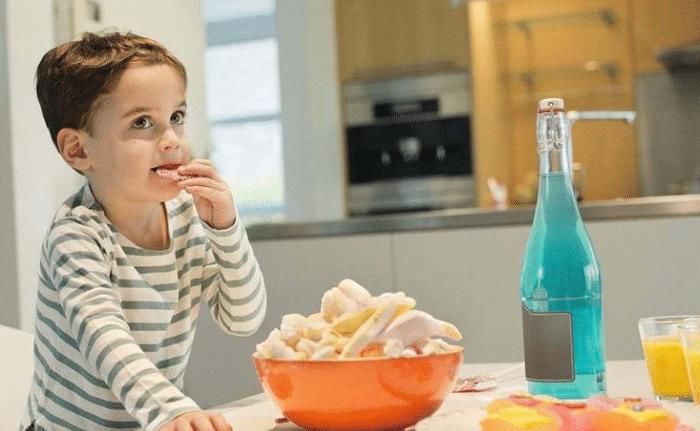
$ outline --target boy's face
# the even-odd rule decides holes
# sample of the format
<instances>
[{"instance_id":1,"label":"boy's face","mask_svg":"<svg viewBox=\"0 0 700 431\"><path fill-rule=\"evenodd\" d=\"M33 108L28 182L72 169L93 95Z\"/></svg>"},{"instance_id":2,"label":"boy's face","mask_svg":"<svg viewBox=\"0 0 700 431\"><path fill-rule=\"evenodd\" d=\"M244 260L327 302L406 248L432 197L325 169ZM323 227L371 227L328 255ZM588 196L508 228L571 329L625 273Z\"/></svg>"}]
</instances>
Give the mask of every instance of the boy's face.
<instances>
[{"instance_id":1,"label":"boy's face","mask_svg":"<svg viewBox=\"0 0 700 431\"><path fill-rule=\"evenodd\" d=\"M190 159L189 146L185 139L184 123L186 111L184 82L171 66L165 65L132 65L122 75L115 89L104 97L103 104L94 115L92 132L85 142L85 151L89 160L89 168L84 171L96 193L107 200L114 199L144 202L163 201L174 198L180 189L176 183L155 174L155 168L170 164L186 164Z\"/></svg>"}]
</instances>

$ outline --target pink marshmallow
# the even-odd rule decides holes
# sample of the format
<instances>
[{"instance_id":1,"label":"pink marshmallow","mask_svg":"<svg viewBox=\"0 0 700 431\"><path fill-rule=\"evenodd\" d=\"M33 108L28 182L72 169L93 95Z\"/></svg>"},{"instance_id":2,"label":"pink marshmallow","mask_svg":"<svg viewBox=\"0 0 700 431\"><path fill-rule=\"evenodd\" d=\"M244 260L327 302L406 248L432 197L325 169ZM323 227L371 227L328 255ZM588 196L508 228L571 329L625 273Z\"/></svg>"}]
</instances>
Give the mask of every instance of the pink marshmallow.
<instances>
[{"instance_id":1,"label":"pink marshmallow","mask_svg":"<svg viewBox=\"0 0 700 431\"><path fill-rule=\"evenodd\" d=\"M157 175L175 182L190 178L191 177L180 175L177 170L163 169L157 169L156 171Z\"/></svg>"}]
</instances>

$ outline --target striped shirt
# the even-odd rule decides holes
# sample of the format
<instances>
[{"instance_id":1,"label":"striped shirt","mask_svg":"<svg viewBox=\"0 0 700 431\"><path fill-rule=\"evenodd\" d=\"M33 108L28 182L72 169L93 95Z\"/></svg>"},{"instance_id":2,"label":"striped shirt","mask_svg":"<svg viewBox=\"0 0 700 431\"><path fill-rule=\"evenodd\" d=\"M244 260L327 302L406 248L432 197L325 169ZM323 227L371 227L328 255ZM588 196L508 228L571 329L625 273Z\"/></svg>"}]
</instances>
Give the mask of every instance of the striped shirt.
<instances>
[{"instance_id":1,"label":"striped shirt","mask_svg":"<svg viewBox=\"0 0 700 431\"><path fill-rule=\"evenodd\" d=\"M87 184L78 193L65 202L57 212L42 247L35 330L34 354L35 372L22 429L34 421L35 429L64 430L157 429L182 413L199 409L196 403L182 393L185 368L190 354L201 300L205 300L215 321L229 334L244 336L254 333L262 322L267 307L264 280L241 222L225 230L213 230L199 219L191 196L184 192L165 203L171 244L167 250L152 250L141 248L119 233L109 221Z\"/></svg>"}]
</instances>

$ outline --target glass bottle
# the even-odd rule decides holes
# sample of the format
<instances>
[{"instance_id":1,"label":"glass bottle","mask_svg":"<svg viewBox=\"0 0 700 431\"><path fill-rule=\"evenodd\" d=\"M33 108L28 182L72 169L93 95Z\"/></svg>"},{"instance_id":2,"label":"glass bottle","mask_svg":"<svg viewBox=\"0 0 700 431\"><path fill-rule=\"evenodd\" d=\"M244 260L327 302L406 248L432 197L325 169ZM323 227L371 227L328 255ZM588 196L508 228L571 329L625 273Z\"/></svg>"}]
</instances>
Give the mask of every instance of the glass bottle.
<instances>
[{"instance_id":1,"label":"glass bottle","mask_svg":"<svg viewBox=\"0 0 700 431\"><path fill-rule=\"evenodd\" d=\"M539 189L533 224L523 259L520 284L523 320L525 363L528 390L533 394L544 394L563 399L583 399L595 394L602 394L606 392L605 371L605 348L601 301L601 284L599 268L590 240L581 218L572 186L568 156L569 125L565 113L563 99L544 99L539 102L537 117L537 150L539 154Z\"/></svg>"}]
</instances>

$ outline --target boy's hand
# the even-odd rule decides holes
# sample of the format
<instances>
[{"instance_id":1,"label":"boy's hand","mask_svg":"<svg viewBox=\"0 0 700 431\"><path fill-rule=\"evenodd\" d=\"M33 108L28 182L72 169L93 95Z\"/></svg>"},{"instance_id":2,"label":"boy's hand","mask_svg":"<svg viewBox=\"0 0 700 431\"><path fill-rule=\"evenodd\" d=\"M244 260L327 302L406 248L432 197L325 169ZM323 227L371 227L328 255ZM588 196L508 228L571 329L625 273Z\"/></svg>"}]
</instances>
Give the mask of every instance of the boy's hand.
<instances>
[{"instance_id":1,"label":"boy's hand","mask_svg":"<svg viewBox=\"0 0 700 431\"><path fill-rule=\"evenodd\" d=\"M233 431L233 429L221 415L208 413L203 411L197 411L195 412L188 412L176 417L176 418L159 429L159 431Z\"/></svg>"},{"instance_id":2,"label":"boy's hand","mask_svg":"<svg viewBox=\"0 0 700 431\"><path fill-rule=\"evenodd\" d=\"M214 167L208 159L196 159L178 168L178 174L192 177L178 181L178 184L193 196L196 208L201 219L214 229L225 229L233 225L237 216L231 192L226 184L218 175Z\"/></svg>"}]
</instances>

